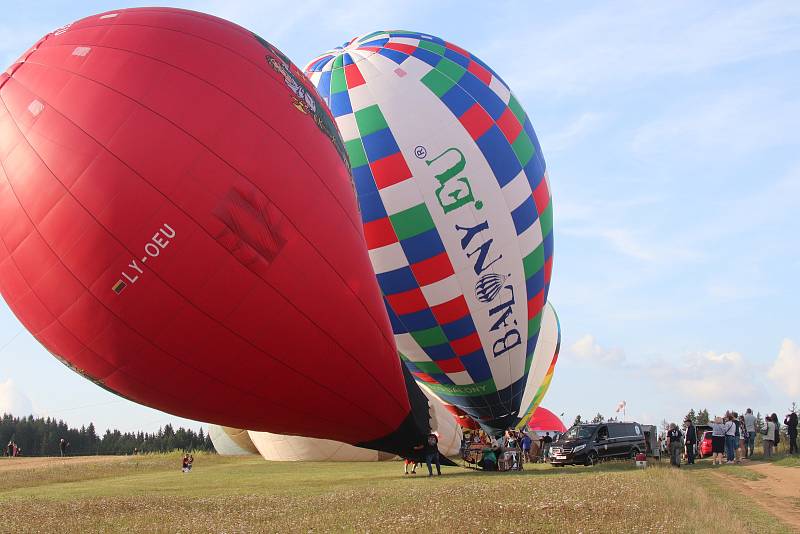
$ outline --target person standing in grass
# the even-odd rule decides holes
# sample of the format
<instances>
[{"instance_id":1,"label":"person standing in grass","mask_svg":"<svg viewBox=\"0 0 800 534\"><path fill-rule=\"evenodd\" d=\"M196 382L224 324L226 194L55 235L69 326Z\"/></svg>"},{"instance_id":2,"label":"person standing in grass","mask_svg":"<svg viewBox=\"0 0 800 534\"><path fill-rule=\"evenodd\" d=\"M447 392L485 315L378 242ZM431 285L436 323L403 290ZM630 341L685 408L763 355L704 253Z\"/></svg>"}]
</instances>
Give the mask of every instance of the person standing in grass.
<instances>
[{"instance_id":1,"label":"person standing in grass","mask_svg":"<svg viewBox=\"0 0 800 534\"><path fill-rule=\"evenodd\" d=\"M765 426L763 442L763 449L765 458L771 457L773 452L776 439L777 428L775 423L773 421L771 415L767 415L765 419Z\"/></svg>"},{"instance_id":2,"label":"person standing in grass","mask_svg":"<svg viewBox=\"0 0 800 534\"><path fill-rule=\"evenodd\" d=\"M749 438L749 434L747 430L745 421L744 416L739 416L738 423L739 421L739 431L740 429L739 444L738 455L740 459L748 459L747 450L747 445Z\"/></svg>"},{"instance_id":3,"label":"person standing in grass","mask_svg":"<svg viewBox=\"0 0 800 534\"><path fill-rule=\"evenodd\" d=\"M789 440L789 454L798 454L798 448L797 440L798 432L798 416L796 412L792 412L785 417L784 422L787 428L787 432Z\"/></svg>"},{"instance_id":4,"label":"person standing in grass","mask_svg":"<svg viewBox=\"0 0 800 534\"><path fill-rule=\"evenodd\" d=\"M717 416L711 424L712 430L712 452L713 456L712 461L712 465L722 465L722 460L725 447L725 428L722 423L722 419Z\"/></svg>"},{"instance_id":5,"label":"person standing in grass","mask_svg":"<svg viewBox=\"0 0 800 534\"><path fill-rule=\"evenodd\" d=\"M756 435L756 426L755 428L756 417L754 416L751 408L747 408L744 418L745 428L748 435L746 447L746 457L748 458L753 455Z\"/></svg>"},{"instance_id":6,"label":"person standing in grass","mask_svg":"<svg viewBox=\"0 0 800 534\"><path fill-rule=\"evenodd\" d=\"M774 448L774 452L777 452L777 448L779 444L781 435L780 432L780 423L776 413L772 413L771 416L772 420L775 425L775 433Z\"/></svg>"},{"instance_id":7,"label":"person standing in grass","mask_svg":"<svg viewBox=\"0 0 800 534\"><path fill-rule=\"evenodd\" d=\"M725 445L726 463L730 464L734 463L735 455L736 438L735 435L736 427L731 413L727 411L724 424L725 436Z\"/></svg>"},{"instance_id":8,"label":"person standing in grass","mask_svg":"<svg viewBox=\"0 0 800 534\"><path fill-rule=\"evenodd\" d=\"M741 431L738 413L734 411L731 413L732 421L735 425L734 444L733 442L734 461L736 463L740 463L741 459L740 444Z\"/></svg>"},{"instance_id":9,"label":"person standing in grass","mask_svg":"<svg viewBox=\"0 0 800 534\"><path fill-rule=\"evenodd\" d=\"M685 447L687 462L687 464L692 465L695 463L695 449L697 442L697 438L696 429L690 418L687 417L684 422L686 431L685 438Z\"/></svg>"},{"instance_id":10,"label":"person standing in grass","mask_svg":"<svg viewBox=\"0 0 800 534\"><path fill-rule=\"evenodd\" d=\"M523 461L531 462L534 460L531 456L531 451L532 439L527 433L523 432L521 441L522 453Z\"/></svg>"},{"instance_id":11,"label":"person standing in grass","mask_svg":"<svg viewBox=\"0 0 800 534\"><path fill-rule=\"evenodd\" d=\"M676 467L680 467L682 434L675 423L671 423L666 436L667 440L667 445L670 457L670 464Z\"/></svg>"},{"instance_id":12,"label":"person standing in grass","mask_svg":"<svg viewBox=\"0 0 800 534\"><path fill-rule=\"evenodd\" d=\"M416 469L419 462L416 461L405 457L404 462L404 475L408 475L410 473L409 472L408 468L410 464L412 467L411 472L410 470L411 475L416 474Z\"/></svg>"},{"instance_id":13,"label":"person standing in grass","mask_svg":"<svg viewBox=\"0 0 800 534\"><path fill-rule=\"evenodd\" d=\"M429 477L433 475L432 464L435 463L437 472L437 476L441 476L441 468L438 447L438 437L432 432L428 437L424 449L426 463L429 473Z\"/></svg>"}]
</instances>

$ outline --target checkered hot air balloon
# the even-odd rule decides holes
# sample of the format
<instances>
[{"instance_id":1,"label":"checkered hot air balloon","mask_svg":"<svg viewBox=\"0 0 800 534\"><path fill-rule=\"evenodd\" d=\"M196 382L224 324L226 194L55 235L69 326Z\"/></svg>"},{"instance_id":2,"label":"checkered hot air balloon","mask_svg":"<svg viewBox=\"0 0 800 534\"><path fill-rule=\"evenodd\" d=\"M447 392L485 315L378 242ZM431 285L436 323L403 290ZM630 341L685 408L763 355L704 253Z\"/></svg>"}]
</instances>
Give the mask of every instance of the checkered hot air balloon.
<instances>
[{"instance_id":1,"label":"checkered hot air balloon","mask_svg":"<svg viewBox=\"0 0 800 534\"><path fill-rule=\"evenodd\" d=\"M532 366L551 274L553 247L551 198L544 159L530 120L504 81L486 64L463 48L431 35L405 31L380 31L361 36L312 60L304 70L332 110L349 156L371 260L383 293L401 357L412 374L445 401L459 407L489 429L506 428L518 421L528 373Z\"/></svg>"}]
</instances>

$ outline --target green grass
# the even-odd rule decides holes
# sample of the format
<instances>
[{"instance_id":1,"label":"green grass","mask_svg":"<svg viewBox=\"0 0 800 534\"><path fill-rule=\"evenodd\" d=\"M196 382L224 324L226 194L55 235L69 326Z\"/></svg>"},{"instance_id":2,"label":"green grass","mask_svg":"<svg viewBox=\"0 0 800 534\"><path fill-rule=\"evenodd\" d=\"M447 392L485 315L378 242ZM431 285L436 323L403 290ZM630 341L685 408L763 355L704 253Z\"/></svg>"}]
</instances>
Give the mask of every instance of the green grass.
<instances>
[{"instance_id":1,"label":"green grass","mask_svg":"<svg viewBox=\"0 0 800 534\"><path fill-rule=\"evenodd\" d=\"M773 464L784 467L800 467L800 456L796 455L791 456L786 454L784 457L773 460Z\"/></svg>"},{"instance_id":2,"label":"green grass","mask_svg":"<svg viewBox=\"0 0 800 534\"><path fill-rule=\"evenodd\" d=\"M4 531L44 531L250 532L368 531L377 532L420 531L584 532L713 531L719 519L727 514L741 518L727 532L784 532L772 517L755 511L751 502L744 507L738 496L718 486L710 469L675 469L656 463L646 470L637 470L627 462L611 462L593 467L553 468L547 465L533 466L520 473L485 473L457 468L445 468L443 477L427 478L424 465L415 476L403 476L401 462L365 463L274 463L255 458L229 458L212 455L195 455L195 467L189 475L179 472L179 454L131 457L117 461L79 466L66 464L8 472L0 463L0 501Z\"/></svg>"}]
</instances>

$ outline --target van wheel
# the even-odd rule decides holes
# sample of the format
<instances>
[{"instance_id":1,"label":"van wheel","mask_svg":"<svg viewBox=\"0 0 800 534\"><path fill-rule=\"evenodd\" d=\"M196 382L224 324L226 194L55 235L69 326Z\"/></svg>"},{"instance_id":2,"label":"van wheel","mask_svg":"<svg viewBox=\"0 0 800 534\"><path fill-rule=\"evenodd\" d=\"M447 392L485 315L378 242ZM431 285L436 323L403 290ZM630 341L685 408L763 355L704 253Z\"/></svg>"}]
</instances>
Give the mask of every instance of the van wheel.
<instances>
[{"instance_id":1,"label":"van wheel","mask_svg":"<svg viewBox=\"0 0 800 534\"><path fill-rule=\"evenodd\" d=\"M595 465L598 463L598 457L596 452L595 451L591 451L587 456L585 463L586 466L590 466Z\"/></svg>"}]
</instances>

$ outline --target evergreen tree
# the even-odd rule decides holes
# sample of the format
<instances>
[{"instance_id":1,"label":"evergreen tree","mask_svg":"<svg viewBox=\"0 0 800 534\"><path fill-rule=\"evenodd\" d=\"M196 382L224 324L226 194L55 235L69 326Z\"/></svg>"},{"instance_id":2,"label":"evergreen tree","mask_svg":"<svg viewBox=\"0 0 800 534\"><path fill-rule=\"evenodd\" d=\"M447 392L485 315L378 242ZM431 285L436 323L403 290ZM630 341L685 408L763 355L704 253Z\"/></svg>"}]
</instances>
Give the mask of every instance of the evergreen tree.
<instances>
[{"instance_id":1,"label":"evergreen tree","mask_svg":"<svg viewBox=\"0 0 800 534\"><path fill-rule=\"evenodd\" d=\"M697 416L694 410L695 409L690 409L689 411L684 418L684 420L689 419L693 424L697 424Z\"/></svg>"},{"instance_id":2,"label":"evergreen tree","mask_svg":"<svg viewBox=\"0 0 800 534\"><path fill-rule=\"evenodd\" d=\"M591 421L591 423L603 423L605 420L604 416L600 413L598 412Z\"/></svg>"},{"instance_id":3,"label":"evergreen tree","mask_svg":"<svg viewBox=\"0 0 800 534\"><path fill-rule=\"evenodd\" d=\"M580 413L575 418L574 423L573 421L573 426L579 425L583 423Z\"/></svg>"},{"instance_id":4,"label":"evergreen tree","mask_svg":"<svg viewBox=\"0 0 800 534\"><path fill-rule=\"evenodd\" d=\"M709 413L707 409L703 409L698 412L696 419L696 424L701 425L708 425L710 420Z\"/></svg>"}]
</instances>

